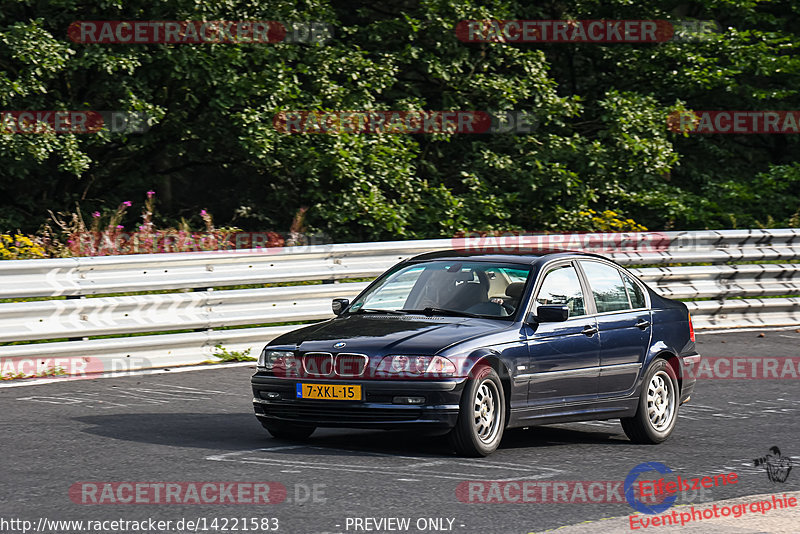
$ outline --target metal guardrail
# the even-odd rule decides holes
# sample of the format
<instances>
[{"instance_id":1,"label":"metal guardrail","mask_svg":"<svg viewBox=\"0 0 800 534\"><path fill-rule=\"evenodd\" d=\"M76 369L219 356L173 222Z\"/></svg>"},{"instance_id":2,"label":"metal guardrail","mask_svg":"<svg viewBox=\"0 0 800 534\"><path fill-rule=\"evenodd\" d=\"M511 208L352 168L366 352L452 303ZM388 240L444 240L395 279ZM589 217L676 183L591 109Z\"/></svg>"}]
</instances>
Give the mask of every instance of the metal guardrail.
<instances>
[{"instance_id":1,"label":"metal guardrail","mask_svg":"<svg viewBox=\"0 0 800 534\"><path fill-rule=\"evenodd\" d=\"M619 234L583 234L470 238L343 244L252 250L71 258L43 260L19 260L0 264L0 299L28 297L76 296L126 292L164 290L316 280L334 280L376 276L400 260L421 253L452 248L500 251L516 249L519 245L528 250L548 249L599 250L623 264L660 265L675 263L726 263L734 261L765 261L800 259L800 229L772 230L625 233Z\"/></svg>"},{"instance_id":2,"label":"metal guardrail","mask_svg":"<svg viewBox=\"0 0 800 534\"><path fill-rule=\"evenodd\" d=\"M374 277L401 260L424 252L453 248L500 253L515 250L561 249L598 251L632 268L643 281L665 296L683 299L714 299L689 302L696 328L755 326L786 326L800 323L800 263L728 264L737 261L788 261L800 259L800 229L766 230L516 236L325 245L275 249L14 261L0 261L0 299L41 298L46 300L0 303L0 342L40 342L0 346L0 358L94 358L116 362L130 362L120 368L157 367L210 360L216 344L239 352L250 348L255 356L266 341L297 326L257 326L259 325L330 318L330 298L355 296L367 284L348 280ZM219 288L320 280L333 283L238 289ZM119 294L144 291L169 291L139 295ZM709 265L669 266L676 263ZM153 334L121 337L127 334Z\"/></svg>"}]
</instances>

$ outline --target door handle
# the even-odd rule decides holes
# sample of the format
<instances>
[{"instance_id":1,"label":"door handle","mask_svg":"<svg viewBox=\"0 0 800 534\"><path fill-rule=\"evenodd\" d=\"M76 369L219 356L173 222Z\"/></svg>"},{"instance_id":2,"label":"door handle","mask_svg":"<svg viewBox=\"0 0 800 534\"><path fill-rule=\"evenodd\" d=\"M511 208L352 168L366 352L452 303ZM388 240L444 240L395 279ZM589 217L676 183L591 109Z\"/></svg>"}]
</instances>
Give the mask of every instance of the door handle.
<instances>
[{"instance_id":1,"label":"door handle","mask_svg":"<svg viewBox=\"0 0 800 534\"><path fill-rule=\"evenodd\" d=\"M643 330L650 326L652 322L642 319L641 319L634 325L637 327Z\"/></svg>"},{"instance_id":2,"label":"door handle","mask_svg":"<svg viewBox=\"0 0 800 534\"><path fill-rule=\"evenodd\" d=\"M597 327L590 325L586 325L582 331L583 334L590 337L598 332L598 331Z\"/></svg>"}]
</instances>

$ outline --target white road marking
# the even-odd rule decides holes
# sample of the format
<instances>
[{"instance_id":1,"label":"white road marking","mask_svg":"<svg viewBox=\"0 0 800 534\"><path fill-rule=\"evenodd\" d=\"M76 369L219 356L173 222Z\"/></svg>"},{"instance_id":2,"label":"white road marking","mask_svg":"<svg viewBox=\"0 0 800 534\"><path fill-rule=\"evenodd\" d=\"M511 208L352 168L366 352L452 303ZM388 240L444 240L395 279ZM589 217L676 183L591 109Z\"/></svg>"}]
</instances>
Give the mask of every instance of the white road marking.
<instances>
[{"instance_id":1,"label":"white road marking","mask_svg":"<svg viewBox=\"0 0 800 534\"><path fill-rule=\"evenodd\" d=\"M445 461L434 461L430 462L424 462L416 464L411 464L404 467L415 469L413 468L427 467L436 465L440 465L446 463Z\"/></svg>"},{"instance_id":2,"label":"white road marking","mask_svg":"<svg viewBox=\"0 0 800 534\"><path fill-rule=\"evenodd\" d=\"M219 363L211 364L192 365L178 366L163 366L157 369L133 370L121 372L119 371L87 376L68 376L51 378L33 379L19 379L4 381L0 384L0 389L7 388L34 386L69 382L73 381L91 379L89 380L122 378L132 376L137 376L159 374L171 374L196 371L211 370L218 370L222 368L250 366L254 367L256 362L252 361L248 362ZM181 386L170 386L178 389Z\"/></svg>"},{"instance_id":3,"label":"white road marking","mask_svg":"<svg viewBox=\"0 0 800 534\"><path fill-rule=\"evenodd\" d=\"M798 326L787 326L785 327L753 327L731 328L707 330L701 329L696 329L697 334L701 337L708 334L719 334L743 332L761 331L766 332L784 331L791 330L796 330Z\"/></svg>"},{"instance_id":4,"label":"white road marking","mask_svg":"<svg viewBox=\"0 0 800 534\"><path fill-rule=\"evenodd\" d=\"M394 476L411 481L418 481L420 476L461 481L470 480L497 480L501 481L532 480L550 478L565 471L548 467L492 462L480 459L473 461L446 459L435 460L424 457L407 456L369 451L362 451L311 446L298 445L294 446L278 447L224 453L206 457L207 460L274 466L278 468L311 469ZM303 455L303 460L291 458L278 458L265 455L264 453L297 449L304 449L313 451L340 452L360 455L350 463L339 462L335 463L310 461L314 456ZM364 460L369 457L376 458L390 457L396 460L407 460L412 462L406 465L387 467L376 465L366 465ZM499 476L485 471L490 469L499 471ZM429 469L433 466L442 466L437 470Z\"/></svg>"},{"instance_id":5,"label":"white road marking","mask_svg":"<svg viewBox=\"0 0 800 534\"><path fill-rule=\"evenodd\" d=\"M146 387L116 388L118 387L106 388L99 392L79 391L67 394L44 396L37 395L17 398L18 401L28 401L62 405L68 404L73 405L82 404L86 407L98 407L103 408L166 404L177 401L191 401L211 399L215 394L235 395L235 393L198 389L189 387L159 384Z\"/></svg>"}]
</instances>

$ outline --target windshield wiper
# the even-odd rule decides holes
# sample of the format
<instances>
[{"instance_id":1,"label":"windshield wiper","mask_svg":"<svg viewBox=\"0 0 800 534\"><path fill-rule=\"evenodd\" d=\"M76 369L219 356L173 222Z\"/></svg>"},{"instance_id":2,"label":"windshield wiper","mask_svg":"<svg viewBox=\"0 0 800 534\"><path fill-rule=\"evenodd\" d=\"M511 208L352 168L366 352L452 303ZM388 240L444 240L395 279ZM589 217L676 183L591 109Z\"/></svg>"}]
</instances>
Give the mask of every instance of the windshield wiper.
<instances>
[{"instance_id":1,"label":"windshield wiper","mask_svg":"<svg viewBox=\"0 0 800 534\"><path fill-rule=\"evenodd\" d=\"M356 311L351 313L359 314L360 313L376 313L376 314L380 313L384 314L401 315L406 315L408 311L402 310L376 309L371 308L361 308Z\"/></svg>"},{"instance_id":2,"label":"windshield wiper","mask_svg":"<svg viewBox=\"0 0 800 534\"><path fill-rule=\"evenodd\" d=\"M402 309L401 311L409 313L422 313L432 315L443 315L478 318L486 317L488 316L456 310L434 307L427 307L421 310Z\"/></svg>"}]
</instances>

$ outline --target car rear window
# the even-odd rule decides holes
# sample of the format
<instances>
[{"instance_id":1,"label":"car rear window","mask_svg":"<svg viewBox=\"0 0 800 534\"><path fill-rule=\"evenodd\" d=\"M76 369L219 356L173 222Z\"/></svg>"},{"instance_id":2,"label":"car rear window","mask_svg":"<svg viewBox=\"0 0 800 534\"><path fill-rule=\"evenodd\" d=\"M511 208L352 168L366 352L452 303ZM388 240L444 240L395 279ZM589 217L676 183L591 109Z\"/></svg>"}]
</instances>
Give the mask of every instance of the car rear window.
<instances>
[{"instance_id":1,"label":"car rear window","mask_svg":"<svg viewBox=\"0 0 800 534\"><path fill-rule=\"evenodd\" d=\"M623 278L625 283L632 306L634 309L646 307L646 300L643 292L639 284L636 283L631 277L624 273L622 273Z\"/></svg>"}]
</instances>

